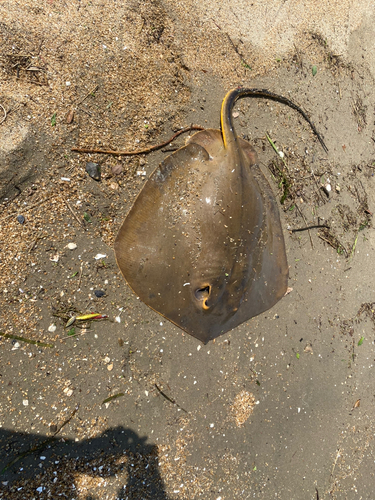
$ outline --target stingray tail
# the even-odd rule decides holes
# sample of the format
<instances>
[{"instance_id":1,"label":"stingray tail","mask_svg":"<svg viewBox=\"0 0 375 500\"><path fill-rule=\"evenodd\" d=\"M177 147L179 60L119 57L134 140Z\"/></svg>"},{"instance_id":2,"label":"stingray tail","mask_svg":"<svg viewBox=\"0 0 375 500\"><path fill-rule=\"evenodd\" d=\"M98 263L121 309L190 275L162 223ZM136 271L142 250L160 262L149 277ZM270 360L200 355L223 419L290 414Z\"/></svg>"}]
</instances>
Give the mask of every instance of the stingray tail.
<instances>
[{"instance_id":1,"label":"stingray tail","mask_svg":"<svg viewBox=\"0 0 375 500\"><path fill-rule=\"evenodd\" d=\"M317 137L325 152L329 152L322 137L317 130L314 124L303 110L297 105L288 99L264 89L237 88L228 92L223 101L221 111L221 125L224 144L227 149L229 144L236 140L236 134L233 127L232 120L232 109L237 99L241 97L255 97L269 99L282 103L299 112L309 124L314 133Z\"/></svg>"}]
</instances>

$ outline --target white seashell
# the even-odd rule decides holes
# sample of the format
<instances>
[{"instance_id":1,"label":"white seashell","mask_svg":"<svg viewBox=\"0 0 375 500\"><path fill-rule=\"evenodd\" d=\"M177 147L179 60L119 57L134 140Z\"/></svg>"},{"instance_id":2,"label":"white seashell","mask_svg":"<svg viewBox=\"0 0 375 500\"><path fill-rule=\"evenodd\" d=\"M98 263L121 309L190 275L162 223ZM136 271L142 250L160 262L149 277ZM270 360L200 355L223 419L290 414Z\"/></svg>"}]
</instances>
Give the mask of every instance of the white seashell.
<instances>
[{"instance_id":1,"label":"white seashell","mask_svg":"<svg viewBox=\"0 0 375 500\"><path fill-rule=\"evenodd\" d=\"M102 254L98 253L99 254L96 254L94 258L95 260L99 260L107 257L107 255L106 254Z\"/></svg>"}]
</instances>

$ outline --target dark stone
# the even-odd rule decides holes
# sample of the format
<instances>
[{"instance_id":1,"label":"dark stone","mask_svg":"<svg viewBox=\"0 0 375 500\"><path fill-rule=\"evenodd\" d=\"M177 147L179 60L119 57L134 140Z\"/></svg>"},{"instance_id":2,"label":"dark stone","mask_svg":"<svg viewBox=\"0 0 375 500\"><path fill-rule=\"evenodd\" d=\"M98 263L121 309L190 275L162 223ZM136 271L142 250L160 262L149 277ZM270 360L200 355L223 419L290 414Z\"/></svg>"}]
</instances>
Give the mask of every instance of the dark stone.
<instances>
[{"instance_id":1,"label":"dark stone","mask_svg":"<svg viewBox=\"0 0 375 500\"><path fill-rule=\"evenodd\" d=\"M25 221L25 217L22 215L18 215L17 217L17 221L21 224L23 224Z\"/></svg>"},{"instance_id":2,"label":"dark stone","mask_svg":"<svg viewBox=\"0 0 375 500\"><path fill-rule=\"evenodd\" d=\"M102 290L95 290L94 292L95 296L99 298L104 296L105 294L106 293Z\"/></svg>"},{"instance_id":3,"label":"dark stone","mask_svg":"<svg viewBox=\"0 0 375 500\"><path fill-rule=\"evenodd\" d=\"M87 162L86 165L86 171L89 175L92 178L97 181L100 181L101 179L101 168L98 164L91 162Z\"/></svg>"}]
</instances>

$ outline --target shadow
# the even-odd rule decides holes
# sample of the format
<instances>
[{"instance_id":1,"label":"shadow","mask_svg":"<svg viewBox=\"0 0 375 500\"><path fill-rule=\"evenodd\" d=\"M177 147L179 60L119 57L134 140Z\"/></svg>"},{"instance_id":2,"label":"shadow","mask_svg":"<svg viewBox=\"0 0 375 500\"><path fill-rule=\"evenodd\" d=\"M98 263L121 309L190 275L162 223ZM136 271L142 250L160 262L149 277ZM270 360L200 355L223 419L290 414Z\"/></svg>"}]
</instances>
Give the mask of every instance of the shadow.
<instances>
[{"instance_id":1,"label":"shadow","mask_svg":"<svg viewBox=\"0 0 375 500\"><path fill-rule=\"evenodd\" d=\"M117 492L114 498L124 500L152 500L168 500L158 466L159 461L157 447L153 444L147 443L147 437L141 437L131 429L120 426L106 431L90 439L86 439L79 442L63 438L48 438L48 436L15 432L10 430L0 429L0 498L28 498L29 492L34 498L37 485L43 485L43 491L47 490L52 497L77 498L77 491L80 499L91 500L101 499L97 492L106 478L113 478ZM118 485L119 477L122 484ZM86 484L92 484L89 489ZM37 498L45 498L41 495Z\"/></svg>"}]
</instances>

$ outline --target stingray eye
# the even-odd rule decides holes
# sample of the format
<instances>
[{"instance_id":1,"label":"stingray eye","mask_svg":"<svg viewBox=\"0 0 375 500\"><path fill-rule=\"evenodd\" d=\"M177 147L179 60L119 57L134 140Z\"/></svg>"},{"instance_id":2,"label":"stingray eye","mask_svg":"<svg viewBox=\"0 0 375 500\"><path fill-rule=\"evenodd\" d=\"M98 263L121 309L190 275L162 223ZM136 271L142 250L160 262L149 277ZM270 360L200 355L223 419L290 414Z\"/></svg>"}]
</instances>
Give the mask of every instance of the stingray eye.
<instances>
[{"instance_id":1,"label":"stingray eye","mask_svg":"<svg viewBox=\"0 0 375 500\"><path fill-rule=\"evenodd\" d=\"M199 301L203 301L203 303L202 304L204 309L208 309L209 307L207 303L207 299L208 299L210 294L211 288L208 284L207 286L204 286L195 290L195 296Z\"/></svg>"}]
</instances>

